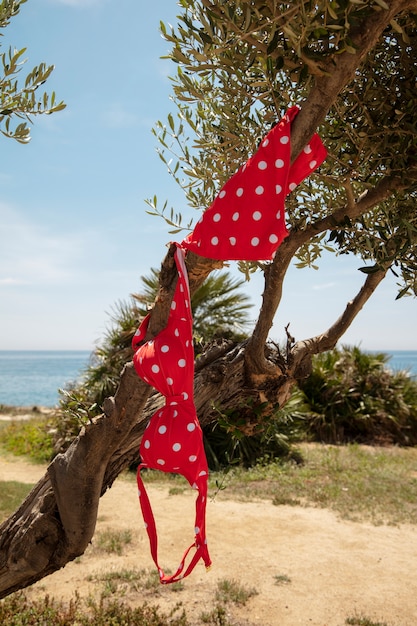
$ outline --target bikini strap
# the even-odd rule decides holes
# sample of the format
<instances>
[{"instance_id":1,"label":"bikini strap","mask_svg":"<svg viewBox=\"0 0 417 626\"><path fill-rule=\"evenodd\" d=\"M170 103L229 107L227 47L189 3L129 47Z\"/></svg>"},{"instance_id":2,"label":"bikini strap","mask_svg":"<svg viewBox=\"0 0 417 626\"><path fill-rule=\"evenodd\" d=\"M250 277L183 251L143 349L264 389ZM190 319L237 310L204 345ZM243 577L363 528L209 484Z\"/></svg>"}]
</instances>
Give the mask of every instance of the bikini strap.
<instances>
[{"instance_id":1,"label":"bikini strap","mask_svg":"<svg viewBox=\"0 0 417 626\"><path fill-rule=\"evenodd\" d=\"M189 575L193 570L200 559L204 561L207 570L211 567L211 561L208 552L205 534L205 528L199 528L197 537L201 537L201 544L198 545L198 539L186 549L178 567L175 573L171 575L166 575L160 566L158 560L158 543L156 526L154 517L149 498L144 485L141 475L141 470L147 466L142 464L138 466L137 476L138 494L143 517L149 539L151 556L158 570L161 583L167 584L179 581ZM205 507L206 494L199 492L196 504L196 519L199 519L200 513ZM194 547L196 551L184 572L185 563L188 555ZM202 520L199 520L200 525Z\"/></svg>"}]
</instances>

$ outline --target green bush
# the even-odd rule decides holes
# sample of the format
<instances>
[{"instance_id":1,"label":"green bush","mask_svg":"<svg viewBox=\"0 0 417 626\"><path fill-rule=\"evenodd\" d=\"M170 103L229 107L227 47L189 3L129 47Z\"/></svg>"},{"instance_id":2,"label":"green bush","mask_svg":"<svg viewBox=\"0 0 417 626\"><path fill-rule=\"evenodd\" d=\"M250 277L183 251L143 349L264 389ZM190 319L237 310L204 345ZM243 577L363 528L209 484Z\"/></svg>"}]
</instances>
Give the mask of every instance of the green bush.
<instances>
[{"instance_id":1,"label":"green bush","mask_svg":"<svg viewBox=\"0 0 417 626\"><path fill-rule=\"evenodd\" d=\"M54 432L53 423L50 418L47 419L41 417L23 421L13 421L4 428L0 429L0 441L6 450L16 455L25 455L37 462L49 462L52 458L54 454Z\"/></svg>"},{"instance_id":2,"label":"green bush","mask_svg":"<svg viewBox=\"0 0 417 626\"><path fill-rule=\"evenodd\" d=\"M14 481L0 481L0 523L16 510L29 493L33 485Z\"/></svg>"},{"instance_id":3,"label":"green bush","mask_svg":"<svg viewBox=\"0 0 417 626\"><path fill-rule=\"evenodd\" d=\"M313 370L310 376L300 384L308 408L303 424L307 436L314 440L332 444L351 442L385 445L417 445L417 381L406 372L392 372L387 367L388 356L381 353L377 354L362 352L357 347L351 348L344 347L316 356L313 361Z\"/></svg>"},{"instance_id":4,"label":"green bush","mask_svg":"<svg viewBox=\"0 0 417 626\"><path fill-rule=\"evenodd\" d=\"M210 470L217 470L237 464L247 468L260 463L267 463L275 459L290 460L296 463L302 463L302 457L294 445L304 438L303 414L302 411L304 398L296 389L284 408L272 407L266 403L255 406L251 400L247 400L231 411L224 412L217 408L218 420L203 428L205 450ZM246 434L246 417L253 428L253 434ZM270 413L266 418L264 413Z\"/></svg>"},{"instance_id":5,"label":"green bush","mask_svg":"<svg viewBox=\"0 0 417 626\"><path fill-rule=\"evenodd\" d=\"M224 604L231 602L240 605L246 605L247 601L253 596L258 594L257 590L253 588L247 588L234 579L229 579L225 578L218 581L217 585L216 600Z\"/></svg>"}]
</instances>

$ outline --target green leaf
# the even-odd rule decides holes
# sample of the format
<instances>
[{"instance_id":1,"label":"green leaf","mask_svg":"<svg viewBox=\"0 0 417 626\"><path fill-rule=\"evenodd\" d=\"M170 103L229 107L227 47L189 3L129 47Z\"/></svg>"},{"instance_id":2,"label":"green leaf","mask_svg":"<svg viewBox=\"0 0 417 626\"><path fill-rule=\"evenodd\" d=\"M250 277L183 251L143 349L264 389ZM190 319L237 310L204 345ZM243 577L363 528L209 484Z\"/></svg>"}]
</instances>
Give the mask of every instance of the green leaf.
<instances>
[{"instance_id":1,"label":"green leaf","mask_svg":"<svg viewBox=\"0 0 417 626\"><path fill-rule=\"evenodd\" d=\"M329 14L334 20L338 20L338 16L336 12L333 8L330 3L329 3L327 7L327 10Z\"/></svg>"},{"instance_id":2,"label":"green leaf","mask_svg":"<svg viewBox=\"0 0 417 626\"><path fill-rule=\"evenodd\" d=\"M366 274L372 274L378 272L380 269L381 268L377 265L373 265L375 266L365 266L358 268L359 270L360 271Z\"/></svg>"},{"instance_id":3,"label":"green leaf","mask_svg":"<svg viewBox=\"0 0 417 626\"><path fill-rule=\"evenodd\" d=\"M171 129L174 133L175 129L174 121L173 117L171 113L169 113L168 116L168 122Z\"/></svg>"},{"instance_id":4,"label":"green leaf","mask_svg":"<svg viewBox=\"0 0 417 626\"><path fill-rule=\"evenodd\" d=\"M404 296L409 292L409 286L405 286L398 294L397 293L396 300L398 300Z\"/></svg>"}]
</instances>

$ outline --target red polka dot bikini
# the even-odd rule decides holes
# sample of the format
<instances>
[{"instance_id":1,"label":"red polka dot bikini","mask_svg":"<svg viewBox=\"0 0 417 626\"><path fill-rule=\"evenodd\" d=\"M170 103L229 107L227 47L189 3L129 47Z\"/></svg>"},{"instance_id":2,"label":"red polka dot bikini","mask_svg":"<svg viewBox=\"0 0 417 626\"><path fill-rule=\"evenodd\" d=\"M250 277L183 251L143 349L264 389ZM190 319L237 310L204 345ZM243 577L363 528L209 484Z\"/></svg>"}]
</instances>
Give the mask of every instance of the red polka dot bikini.
<instances>
[{"instance_id":1,"label":"red polka dot bikini","mask_svg":"<svg viewBox=\"0 0 417 626\"><path fill-rule=\"evenodd\" d=\"M178 278L167 325L154 339L144 343L149 321L149 315L143 320L132 341L132 346L135 352L133 360L136 371L143 380L157 389L166 398L165 405L151 417L142 439L140 447L141 462L137 474L139 499L150 543L151 555L158 569L161 583L172 583L189 575L201 558L208 569L211 564L206 538L205 519L208 479L208 469L201 428L196 413L193 394L194 378L194 355L192 337L192 318L188 277L185 265L185 253L187 249L207 258L226 260L271 260L279 245L288 233L285 223L284 199L299 183L322 163L326 156L326 151L318 135L314 136L295 161L291 164L290 125L299 109L295 106L289 109L284 117L265 137L256 153L227 181L212 204L205 212L193 231L177 248L174 256L178 272ZM159 469L165 472L182 474L197 492L194 541L185 552L175 573L167 576L158 563L157 532L152 509L141 475L141 469Z\"/></svg>"},{"instance_id":2,"label":"red polka dot bikini","mask_svg":"<svg viewBox=\"0 0 417 626\"><path fill-rule=\"evenodd\" d=\"M166 399L166 403L150 420L143 436L140 448L141 461L137 476L140 503L150 542L152 558L157 566L162 584L174 582L188 575L201 557L208 568L211 563L208 552L205 529L205 516L208 476L208 468L203 445L202 431L197 418L193 397L194 375L194 353L192 339L192 319L188 281L184 258L184 251L178 244L175 256L178 273L178 279L167 325L154 339L140 345L146 334L149 318L149 314L143 321L133 339L135 370L144 381L154 386ZM182 474L193 488L198 491L196 506L195 541L186 551L177 570L173 575L167 576L158 564L156 526L149 500L141 476L142 468L154 468L166 472ZM195 552L188 566L184 571L186 557L195 546Z\"/></svg>"}]
</instances>

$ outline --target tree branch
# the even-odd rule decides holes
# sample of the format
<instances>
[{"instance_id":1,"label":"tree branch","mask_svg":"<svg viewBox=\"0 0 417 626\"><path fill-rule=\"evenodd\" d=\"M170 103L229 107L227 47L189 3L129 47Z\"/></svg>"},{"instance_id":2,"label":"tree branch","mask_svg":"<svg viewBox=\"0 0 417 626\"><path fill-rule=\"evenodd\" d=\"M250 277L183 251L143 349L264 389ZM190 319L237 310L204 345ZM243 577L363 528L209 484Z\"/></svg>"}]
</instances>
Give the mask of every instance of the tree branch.
<instances>
[{"instance_id":1,"label":"tree branch","mask_svg":"<svg viewBox=\"0 0 417 626\"><path fill-rule=\"evenodd\" d=\"M310 361L311 355L320 353L334 348L339 340L347 330L355 318L383 279L386 277L387 269L380 269L372 273L367 275L365 282L354 299L348 302L343 313L337 320L327 331L315 337L297 342L292 349L291 353L292 361L291 365L292 371L296 373L300 369L300 365L306 358ZM303 367L303 370L307 369Z\"/></svg>"},{"instance_id":2,"label":"tree branch","mask_svg":"<svg viewBox=\"0 0 417 626\"><path fill-rule=\"evenodd\" d=\"M347 216L352 222L361 215L389 197L393 193L407 188L408 183L398 177L391 177L387 176L380 180L374 188L366 192L354 203L350 202L345 206L336 210L331 214L300 231L291 232L281 245L272 263L268 268L262 300L262 306L252 335L248 343L247 354L248 366L251 374L256 371L259 376L278 374L277 367L268 362L265 356L265 346L269 332L273 324L273 320L280 303L282 295L282 284L289 265L297 250L314 236L327 230L335 229L338 224L343 224Z\"/></svg>"},{"instance_id":3,"label":"tree branch","mask_svg":"<svg viewBox=\"0 0 417 626\"><path fill-rule=\"evenodd\" d=\"M334 230L338 225L342 225L345 221L346 217L352 222L369 210L390 197L393 193L406 190L409 186L414 184L414 181L408 180L404 177L392 176L383 176L376 184L373 188L366 191L354 202L348 196L348 204L336 210L332 213L308 226L304 231L297 233L301 241L300 246L307 241L313 236L327 230Z\"/></svg>"},{"instance_id":4,"label":"tree branch","mask_svg":"<svg viewBox=\"0 0 417 626\"><path fill-rule=\"evenodd\" d=\"M279 366L268 361L265 355L265 348L269 332L273 324L273 319L280 303L282 297L283 283L287 270L294 255L299 246L295 238L290 234L281 244L277 251L273 262L264 269L265 286L262 296L262 302L257 320L251 336L248 341L245 355L248 375L253 382L261 380L265 375L273 377L281 374Z\"/></svg>"}]
</instances>

